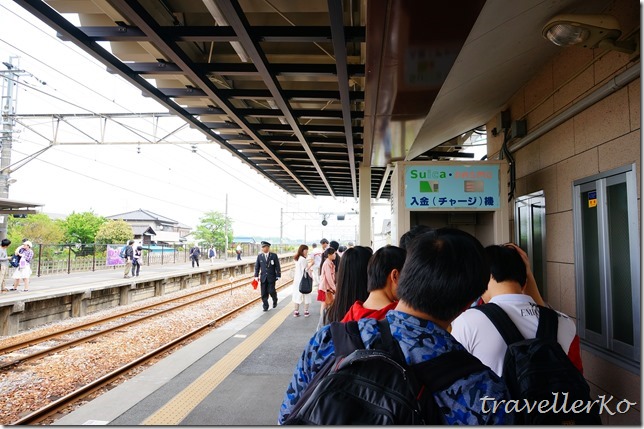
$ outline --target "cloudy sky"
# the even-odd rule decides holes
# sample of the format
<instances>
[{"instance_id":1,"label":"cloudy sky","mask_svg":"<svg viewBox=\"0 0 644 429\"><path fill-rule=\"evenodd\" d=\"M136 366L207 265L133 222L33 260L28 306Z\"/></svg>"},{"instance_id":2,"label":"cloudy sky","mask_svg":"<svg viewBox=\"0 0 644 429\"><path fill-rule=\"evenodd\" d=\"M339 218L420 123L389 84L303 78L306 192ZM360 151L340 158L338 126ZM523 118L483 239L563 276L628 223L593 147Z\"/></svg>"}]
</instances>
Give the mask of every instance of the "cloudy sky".
<instances>
[{"instance_id":1,"label":"cloudy sky","mask_svg":"<svg viewBox=\"0 0 644 429\"><path fill-rule=\"evenodd\" d=\"M10 177L15 180L8 191L11 199L44 204L44 213L64 215L91 210L100 215L108 216L143 208L194 227L206 211L226 211L226 197L236 236L279 237L281 217L284 237L303 239L310 243L322 236L344 240L354 239L357 229L357 216L347 216L343 222L330 215L327 227L322 227L319 212L349 212L358 206L353 199L321 197L290 196L214 143L207 144L203 134L185 127L182 120L166 117L156 122L151 118L125 119L107 123L102 131L100 120L73 120L57 123L46 117L21 119L15 130L11 162L14 166ZM17 115L65 113L123 113L168 112L119 77L106 72L105 67L70 43L57 38L54 31L10 0L0 0L0 62L11 62L21 70L17 100ZM98 141L102 132L109 142L134 142L158 139L177 130L169 139L173 144L154 145L94 144L70 144ZM48 147L44 152L25 164L19 162ZM375 225L380 226L382 214L375 209ZM0 71L8 69L0 64Z\"/></svg>"}]
</instances>

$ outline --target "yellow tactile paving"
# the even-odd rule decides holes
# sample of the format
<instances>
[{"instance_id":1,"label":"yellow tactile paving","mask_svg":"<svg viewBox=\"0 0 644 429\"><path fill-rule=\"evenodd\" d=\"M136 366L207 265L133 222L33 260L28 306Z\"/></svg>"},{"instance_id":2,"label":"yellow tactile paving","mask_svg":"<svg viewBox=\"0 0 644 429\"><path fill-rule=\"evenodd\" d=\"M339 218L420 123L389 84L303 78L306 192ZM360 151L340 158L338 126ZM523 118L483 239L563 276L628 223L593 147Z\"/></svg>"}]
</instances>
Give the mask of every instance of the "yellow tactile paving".
<instances>
[{"instance_id":1,"label":"yellow tactile paving","mask_svg":"<svg viewBox=\"0 0 644 429\"><path fill-rule=\"evenodd\" d=\"M291 314L292 306L286 306L253 334L227 354L201 376L188 386L164 406L144 421L142 425L177 425L215 389L247 356L270 336L283 322Z\"/></svg>"}]
</instances>

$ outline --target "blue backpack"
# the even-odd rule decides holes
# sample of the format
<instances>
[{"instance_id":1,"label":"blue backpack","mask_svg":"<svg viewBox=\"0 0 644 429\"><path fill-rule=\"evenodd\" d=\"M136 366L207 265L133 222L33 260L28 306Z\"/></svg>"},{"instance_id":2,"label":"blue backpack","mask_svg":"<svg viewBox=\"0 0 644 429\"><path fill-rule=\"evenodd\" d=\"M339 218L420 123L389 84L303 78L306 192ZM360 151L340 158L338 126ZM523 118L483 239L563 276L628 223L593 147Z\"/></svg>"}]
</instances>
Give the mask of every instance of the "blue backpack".
<instances>
[{"instance_id":1,"label":"blue backpack","mask_svg":"<svg viewBox=\"0 0 644 429\"><path fill-rule=\"evenodd\" d=\"M127 256L127 245L126 245L121 248L119 255L120 258L125 259Z\"/></svg>"},{"instance_id":2,"label":"blue backpack","mask_svg":"<svg viewBox=\"0 0 644 429\"><path fill-rule=\"evenodd\" d=\"M464 376L487 369L479 360L463 350L448 352L428 361L410 366L406 364L398 343L392 337L387 320L380 320L378 324L382 339L375 349L364 349L357 322L332 322L331 329L336 357L317 373L284 423L286 425L400 425L443 424L443 413L434 400L434 393L445 389Z\"/></svg>"}]
</instances>

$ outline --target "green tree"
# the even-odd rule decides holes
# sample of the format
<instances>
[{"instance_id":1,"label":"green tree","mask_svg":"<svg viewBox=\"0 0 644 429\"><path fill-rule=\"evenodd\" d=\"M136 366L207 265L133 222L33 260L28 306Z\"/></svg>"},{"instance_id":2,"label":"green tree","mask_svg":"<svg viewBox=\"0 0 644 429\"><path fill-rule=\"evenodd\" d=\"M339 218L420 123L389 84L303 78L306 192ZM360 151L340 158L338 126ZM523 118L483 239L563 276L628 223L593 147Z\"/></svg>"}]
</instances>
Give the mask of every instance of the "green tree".
<instances>
[{"instance_id":1,"label":"green tree","mask_svg":"<svg viewBox=\"0 0 644 429\"><path fill-rule=\"evenodd\" d=\"M97 243L106 244L113 244L124 243L133 238L134 236L132 228L128 223L122 220L108 220L100 226L95 238Z\"/></svg>"},{"instance_id":2,"label":"green tree","mask_svg":"<svg viewBox=\"0 0 644 429\"><path fill-rule=\"evenodd\" d=\"M69 243L94 243L97 233L102 225L106 222L105 217L95 215L92 211L89 212L77 213L73 212L63 221L63 225L65 232L65 240Z\"/></svg>"},{"instance_id":3,"label":"green tree","mask_svg":"<svg viewBox=\"0 0 644 429\"><path fill-rule=\"evenodd\" d=\"M219 249L224 249L226 241L225 228L227 225L228 243L232 243L233 236L232 221L230 218L226 218L222 213L214 211L204 213L204 217L200 218L200 223L197 227L194 236L199 240L205 244L214 246Z\"/></svg>"},{"instance_id":4,"label":"green tree","mask_svg":"<svg viewBox=\"0 0 644 429\"><path fill-rule=\"evenodd\" d=\"M64 238L64 231L59 224L43 213L29 214L24 218L15 218L9 215L8 226L8 239L12 242L7 253L12 254L16 247L21 245L23 237L29 239L35 247L38 244L57 244L63 242Z\"/></svg>"}]
</instances>

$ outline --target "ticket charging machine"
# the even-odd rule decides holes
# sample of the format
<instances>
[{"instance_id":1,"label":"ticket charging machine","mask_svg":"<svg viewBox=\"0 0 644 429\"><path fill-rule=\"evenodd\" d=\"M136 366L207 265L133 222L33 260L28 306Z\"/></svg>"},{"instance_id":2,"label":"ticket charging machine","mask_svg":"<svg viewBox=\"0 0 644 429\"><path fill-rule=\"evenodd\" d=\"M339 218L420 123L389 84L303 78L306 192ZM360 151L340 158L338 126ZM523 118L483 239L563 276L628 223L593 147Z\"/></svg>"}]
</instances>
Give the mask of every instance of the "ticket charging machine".
<instances>
[{"instance_id":1,"label":"ticket charging machine","mask_svg":"<svg viewBox=\"0 0 644 429\"><path fill-rule=\"evenodd\" d=\"M434 228L449 227L463 230L473 235L485 246L505 243L510 240L509 227L507 162L502 161L452 162L396 162L391 180L391 204L392 216L391 243L397 245L401 236L411 228L417 225L426 225Z\"/></svg>"}]
</instances>

